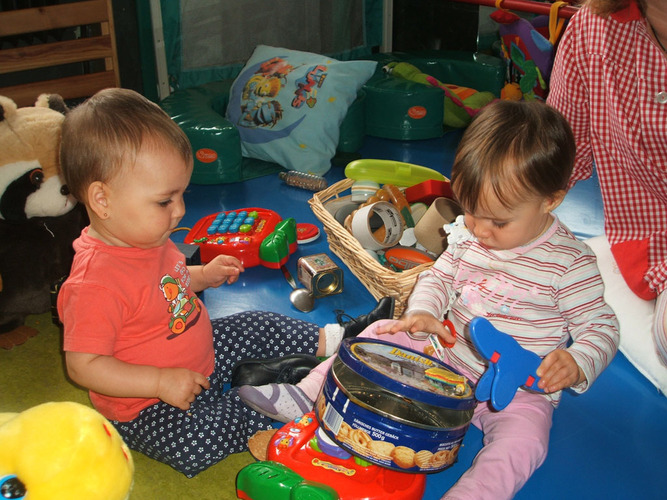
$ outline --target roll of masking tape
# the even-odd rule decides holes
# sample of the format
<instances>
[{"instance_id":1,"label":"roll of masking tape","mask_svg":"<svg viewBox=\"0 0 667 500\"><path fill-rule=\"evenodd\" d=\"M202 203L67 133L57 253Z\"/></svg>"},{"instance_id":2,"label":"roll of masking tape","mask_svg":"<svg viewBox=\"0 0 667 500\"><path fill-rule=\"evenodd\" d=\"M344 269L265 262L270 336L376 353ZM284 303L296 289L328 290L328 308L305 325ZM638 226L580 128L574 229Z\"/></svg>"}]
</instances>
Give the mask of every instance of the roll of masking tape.
<instances>
[{"instance_id":1,"label":"roll of masking tape","mask_svg":"<svg viewBox=\"0 0 667 500\"><path fill-rule=\"evenodd\" d=\"M380 201L360 208L353 216L351 223L351 233L359 242L364 249L378 250L396 245L399 241L403 231L401 215L396 207L388 202Z\"/></svg>"},{"instance_id":2,"label":"roll of masking tape","mask_svg":"<svg viewBox=\"0 0 667 500\"><path fill-rule=\"evenodd\" d=\"M367 201L369 197L373 196L380 188L379 184L373 181L358 180L354 182L350 189L351 195L351 199L353 202L362 203Z\"/></svg>"}]
</instances>

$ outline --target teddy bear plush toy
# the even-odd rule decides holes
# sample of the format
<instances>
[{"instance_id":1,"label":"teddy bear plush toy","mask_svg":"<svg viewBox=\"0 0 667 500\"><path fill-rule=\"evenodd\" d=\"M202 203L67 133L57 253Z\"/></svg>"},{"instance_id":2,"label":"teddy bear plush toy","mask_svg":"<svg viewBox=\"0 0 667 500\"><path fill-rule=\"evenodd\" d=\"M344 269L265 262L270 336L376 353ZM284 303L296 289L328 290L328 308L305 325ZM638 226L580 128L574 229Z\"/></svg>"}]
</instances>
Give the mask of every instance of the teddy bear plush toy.
<instances>
[{"instance_id":1,"label":"teddy bear plush toy","mask_svg":"<svg viewBox=\"0 0 667 500\"><path fill-rule=\"evenodd\" d=\"M112 424L94 409L75 402L48 402L30 408L20 413L0 413L0 498L18 500L58 500L89 499L122 500L128 498L133 484L134 464L130 451Z\"/></svg>"},{"instance_id":2,"label":"teddy bear plush toy","mask_svg":"<svg viewBox=\"0 0 667 500\"><path fill-rule=\"evenodd\" d=\"M67 108L60 95L40 95L34 106L18 108L11 99L0 95L0 347L8 348L21 343L37 332L23 324L27 315L47 312L51 307L51 287L59 280L68 274L73 257L72 243L87 221L85 211L69 193L60 176L59 149L61 128Z\"/></svg>"}]
</instances>

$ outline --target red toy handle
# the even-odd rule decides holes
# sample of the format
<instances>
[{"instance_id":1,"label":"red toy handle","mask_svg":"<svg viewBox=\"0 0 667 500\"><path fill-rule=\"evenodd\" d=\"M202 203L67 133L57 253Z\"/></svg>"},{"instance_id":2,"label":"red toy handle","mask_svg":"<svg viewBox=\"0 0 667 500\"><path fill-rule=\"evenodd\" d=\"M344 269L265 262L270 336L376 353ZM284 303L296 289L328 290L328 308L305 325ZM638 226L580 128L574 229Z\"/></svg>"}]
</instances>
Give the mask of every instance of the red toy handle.
<instances>
[{"instance_id":1,"label":"red toy handle","mask_svg":"<svg viewBox=\"0 0 667 500\"><path fill-rule=\"evenodd\" d=\"M449 329L452 335L456 338L457 334L456 330L453 324L450 320L446 319L444 319L442 323L445 327ZM438 339L441 345L448 348L452 348L453 347L455 342L449 343L445 342L439 335Z\"/></svg>"}]
</instances>

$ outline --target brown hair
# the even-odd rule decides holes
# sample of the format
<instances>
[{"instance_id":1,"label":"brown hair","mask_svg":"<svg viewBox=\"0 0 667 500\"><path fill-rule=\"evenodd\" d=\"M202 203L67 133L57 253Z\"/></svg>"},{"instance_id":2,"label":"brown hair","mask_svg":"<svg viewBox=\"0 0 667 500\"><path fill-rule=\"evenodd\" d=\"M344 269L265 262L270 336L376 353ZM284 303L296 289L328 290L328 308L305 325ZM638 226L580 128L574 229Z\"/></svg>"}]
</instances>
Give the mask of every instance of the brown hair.
<instances>
[{"instance_id":1,"label":"brown hair","mask_svg":"<svg viewBox=\"0 0 667 500\"><path fill-rule=\"evenodd\" d=\"M479 195L489 189L505 207L510 208L528 195L546 197L566 188L572 171L575 153L575 141L569 124L559 112L540 101L516 101L498 100L488 105L477 114L465 132L456 153L452 170L452 188L463 208L474 213L484 202Z\"/></svg>"},{"instance_id":2,"label":"brown hair","mask_svg":"<svg viewBox=\"0 0 667 500\"><path fill-rule=\"evenodd\" d=\"M73 195L81 202L86 203L86 191L91 183L97 181L107 182L124 169L131 168L140 149L148 143L153 147L172 148L190 166L193 162L191 146L187 137L177 124L157 105L134 91L120 88L110 88L99 92L68 113L63 125L60 155L64 179Z\"/></svg>"}]
</instances>

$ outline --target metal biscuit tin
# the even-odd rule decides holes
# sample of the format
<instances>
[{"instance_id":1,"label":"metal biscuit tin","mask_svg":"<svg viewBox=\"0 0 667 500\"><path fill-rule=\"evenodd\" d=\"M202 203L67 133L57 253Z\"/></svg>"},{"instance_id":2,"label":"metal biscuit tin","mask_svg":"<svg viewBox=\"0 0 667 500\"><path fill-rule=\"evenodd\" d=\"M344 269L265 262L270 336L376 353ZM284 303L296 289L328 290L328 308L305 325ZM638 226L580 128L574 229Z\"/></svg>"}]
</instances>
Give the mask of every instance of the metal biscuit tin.
<instances>
[{"instance_id":1,"label":"metal biscuit tin","mask_svg":"<svg viewBox=\"0 0 667 500\"><path fill-rule=\"evenodd\" d=\"M335 264L331 258L324 253L307 256L299 258L297 262L297 276L299 280L312 295L317 298L343 292L343 272L341 268Z\"/></svg>"},{"instance_id":2,"label":"metal biscuit tin","mask_svg":"<svg viewBox=\"0 0 667 500\"><path fill-rule=\"evenodd\" d=\"M413 350L379 340L357 338L344 340L339 349L338 355L327 375L325 383L316 403L316 416L324 432L350 453L377 465L406 472L428 473L441 471L454 463L476 406L472 384L452 368L436 359Z\"/></svg>"}]
</instances>

